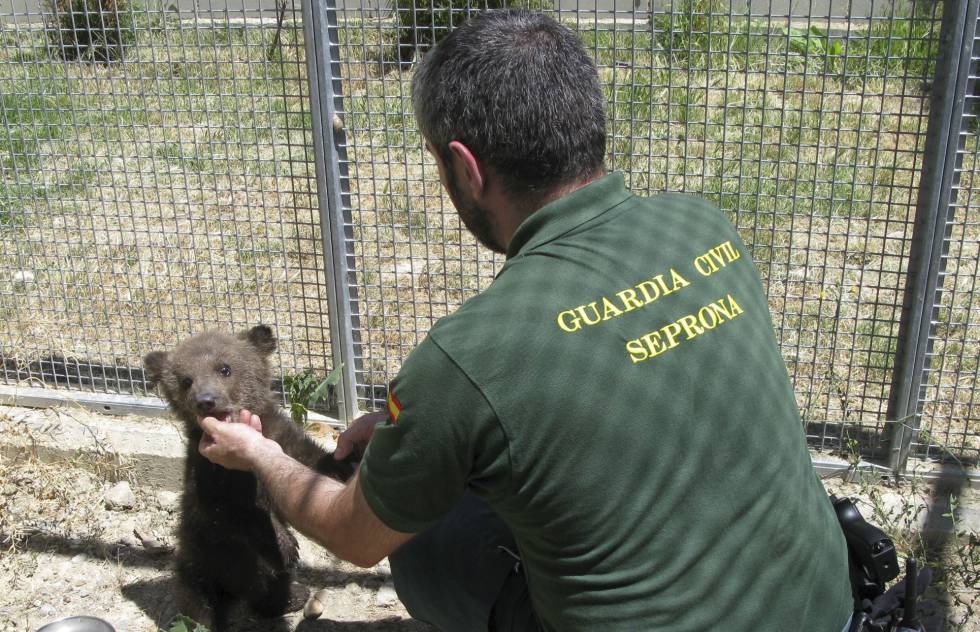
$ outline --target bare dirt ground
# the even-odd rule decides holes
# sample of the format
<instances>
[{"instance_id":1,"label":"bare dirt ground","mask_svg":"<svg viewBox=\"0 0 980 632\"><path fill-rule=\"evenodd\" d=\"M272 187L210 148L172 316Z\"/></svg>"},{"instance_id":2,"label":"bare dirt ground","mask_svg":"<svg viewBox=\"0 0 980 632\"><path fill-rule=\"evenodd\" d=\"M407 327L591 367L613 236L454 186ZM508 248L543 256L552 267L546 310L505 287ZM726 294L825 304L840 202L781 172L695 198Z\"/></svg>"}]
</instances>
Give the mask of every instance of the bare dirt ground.
<instances>
[{"instance_id":1,"label":"bare dirt ground","mask_svg":"<svg viewBox=\"0 0 980 632\"><path fill-rule=\"evenodd\" d=\"M174 530L178 521L176 492L151 481L135 460L114 449L98 428L123 426L130 418L104 417L77 408L34 410L0 405L0 632L33 632L46 623L70 615L90 614L109 620L119 632L166 630L177 612L173 597L173 562ZM947 631L980 632L980 539L974 527L958 522L951 531L929 541L913 529L940 497L948 501L950 492L921 482L904 484L847 482L836 476L824 481L829 493L855 498L864 516L886 530L894 540L901 559L913 551L939 570L927 596L937 603L931 610L945 620ZM425 632L433 628L410 619L393 590L386 561L366 571L340 561L300 535L302 564L297 577L314 590L325 589L329 595L320 619L305 621L299 612L274 620L252 619L242 607L234 629L249 632L352 632L356 631ZM92 438L82 448L55 456L44 445L64 424L79 424ZM956 489L955 514L967 507L975 515L980 505L978 490ZM139 418L146 427L159 427L168 420Z\"/></svg>"}]
</instances>

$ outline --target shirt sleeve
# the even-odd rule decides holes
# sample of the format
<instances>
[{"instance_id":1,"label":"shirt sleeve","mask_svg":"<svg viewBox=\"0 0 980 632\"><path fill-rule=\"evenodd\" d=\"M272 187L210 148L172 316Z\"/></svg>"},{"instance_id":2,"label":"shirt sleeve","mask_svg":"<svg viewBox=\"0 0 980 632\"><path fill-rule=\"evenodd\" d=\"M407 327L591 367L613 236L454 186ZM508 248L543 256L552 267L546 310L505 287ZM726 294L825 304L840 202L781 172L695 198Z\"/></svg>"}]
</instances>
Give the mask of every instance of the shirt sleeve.
<instances>
[{"instance_id":1,"label":"shirt sleeve","mask_svg":"<svg viewBox=\"0 0 980 632\"><path fill-rule=\"evenodd\" d=\"M479 485L503 470L499 466L506 452L501 431L491 407L481 392L443 350L428 337L409 356L389 388L388 419L376 429L360 465L360 484L368 504L382 522L392 529L408 533L420 532L434 524L456 504L468 485Z\"/></svg>"}]
</instances>

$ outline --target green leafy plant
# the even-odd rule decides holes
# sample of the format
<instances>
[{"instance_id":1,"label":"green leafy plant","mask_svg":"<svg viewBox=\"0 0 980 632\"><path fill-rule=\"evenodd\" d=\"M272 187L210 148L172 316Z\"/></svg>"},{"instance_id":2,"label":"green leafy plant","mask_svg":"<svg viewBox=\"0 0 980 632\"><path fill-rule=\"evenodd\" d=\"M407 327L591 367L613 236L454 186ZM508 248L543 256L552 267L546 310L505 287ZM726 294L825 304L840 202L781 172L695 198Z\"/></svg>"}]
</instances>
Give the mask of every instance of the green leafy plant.
<instances>
[{"instance_id":1,"label":"green leafy plant","mask_svg":"<svg viewBox=\"0 0 980 632\"><path fill-rule=\"evenodd\" d=\"M790 50L801 55L828 56L841 56L844 52L843 40L829 37L825 31L812 25L807 29L793 27L782 29L782 33L788 38Z\"/></svg>"},{"instance_id":2,"label":"green leafy plant","mask_svg":"<svg viewBox=\"0 0 980 632\"><path fill-rule=\"evenodd\" d=\"M312 371L307 370L297 374L284 377L283 382L284 389L289 401L289 408L292 421L298 425L305 426L311 409L328 401L331 397L333 388L340 382L342 365L338 365L320 382Z\"/></svg>"},{"instance_id":3,"label":"green leafy plant","mask_svg":"<svg viewBox=\"0 0 980 632\"><path fill-rule=\"evenodd\" d=\"M166 632L210 632L208 628L203 625L184 615L178 614L171 622Z\"/></svg>"},{"instance_id":4,"label":"green leafy plant","mask_svg":"<svg viewBox=\"0 0 980 632\"><path fill-rule=\"evenodd\" d=\"M137 36L135 13L128 0L46 0L48 13L46 28L51 53L67 61L75 60L106 63L122 60L125 48L134 44Z\"/></svg>"}]
</instances>

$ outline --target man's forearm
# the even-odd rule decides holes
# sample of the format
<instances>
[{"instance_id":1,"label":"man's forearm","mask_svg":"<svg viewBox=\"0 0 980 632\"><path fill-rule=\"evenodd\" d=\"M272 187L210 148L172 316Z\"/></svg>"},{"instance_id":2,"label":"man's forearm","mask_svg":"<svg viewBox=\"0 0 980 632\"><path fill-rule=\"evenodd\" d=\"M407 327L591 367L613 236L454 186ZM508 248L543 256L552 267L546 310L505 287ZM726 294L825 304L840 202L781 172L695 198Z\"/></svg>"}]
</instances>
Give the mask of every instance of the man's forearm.
<instances>
[{"instance_id":1,"label":"man's forearm","mask_svg":"<svg viewBox=\"0 0 980 632\"><path fill-rule=\"evenodd\" d=\"M363 567L372 566L413 536L388 529L370 510L359 488L359 472L345 484L319 474L278 450L271 450L254 461L254 469L276 505L287 521L301 532L318 542L338 557Z\"/></svg>"},{"instance_id":2,"label":"man's forearm","mask_svg":"<svg viewBox=\"0 0 980 632\"><path fill-rule=\"evenodd\" d=\"M343 550L338 550L340 544L347 540L344 536L344 520L350 518L350 511L343 512L343 494L347 491L345 484L317 473L282 452L264 456L255 463L255 472L270 495L273 502L289 523L297 529L344 559L350 559Z\"/></svg>"}]
</instances>

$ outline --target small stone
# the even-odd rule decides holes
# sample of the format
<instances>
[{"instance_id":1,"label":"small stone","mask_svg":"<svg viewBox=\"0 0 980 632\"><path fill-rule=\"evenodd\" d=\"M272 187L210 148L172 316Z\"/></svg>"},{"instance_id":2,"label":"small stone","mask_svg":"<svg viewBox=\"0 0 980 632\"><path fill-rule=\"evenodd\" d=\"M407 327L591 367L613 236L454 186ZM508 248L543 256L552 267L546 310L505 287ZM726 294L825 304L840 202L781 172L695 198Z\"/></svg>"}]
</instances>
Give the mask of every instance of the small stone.
<instances>
[{"instance_id":1,"label":"small stone","mask_svg":"<svg viewBox=\"0 0 980 632\"><path fill-rule=\"evenodd\" d=\"M344 590L346 593L351 594L358 592L360 590L360 586L355 582L350 582L345 585Z\"/></svg>"},{"instance_id":2,"label":"small stone","mask_svg":"<svg viewBox=\"0 0 980 632\"><path fill-rule=\"evenodd\" d=\"M136 499L128 482L123 481L116 484L105 493L104 500L106 508L111 510L130 509L134 507L136 503Z\"/></svg>"},{"instance_id":3,"label":"small stone","mask_svg":"<svg viewBox=\"0 0 980 632\"><path fill-rule=\"evenodd\" d=\"M379 606L388 606L392 605L398 601L398 597L392 582L385 582L378 590L375 596L375 604Z\"/></svg>"},{"instance_id":4,"label":"small stone","mask_svg":"<svg viewBox=\"0 0 980 632\"><path fill-rule=\"evenodd\" d=\"M133 549L141 547L141 543L136 536L129 534L125 534L120 539L120 543L125 546Z\"/></svg>"},{"instance_id":5,"label":"small stone","mask_svg":"<svg viewBox=\"0 0 980 632\"><path fill-rule=\"evenodd\" d=\"M35 277L33 272L29 270L21 270L14 273L13 278L13 282L21 284L27 284L33 282Z\"/></svg>"},{"instance_id":6,"label":"small stone","mask_svg":"<svg viewBox=\"0 0 980 632\"><path fill-rule=\"evenodd\" d=\"M303 615L305 619L315 619L320 617L324 610L324 607L329 597L329 591L326 589L321 589L310 598L305 605L303 611Z\"/></svg>"},{"instance_id":7,"label":"small stone","mask_svg":"<svg viewBox=\"0 0 980 632\"><path fill-rule=\"evenodd\" d=\"M79 553L71 558L71 564L79 564L85 562L89 557L84 553Z\"/></svg>"},{"instance_id":8,"label":"small stone","mask_svg":"<svg viewBox=\"0 0 980 632\"><path fill-rule=\"evenodd\" d=\"M156 499L158 507L162 510L172 513L176 512L179 508L180 497L178 493L166 490L162 490L156 493Z\"/></svg>"},{"instance_id":9,"label":"small stone","mask_svg":"<svg viewBox=\"0 0 980 632\"><path fill-rule=\"evenodd\" d=\"M172 552L174 547L166 543L156 534L145 535L133 528L133 534L137 540L147 552L153 555L168 553Z\"/></svg>"}]
</instances>

